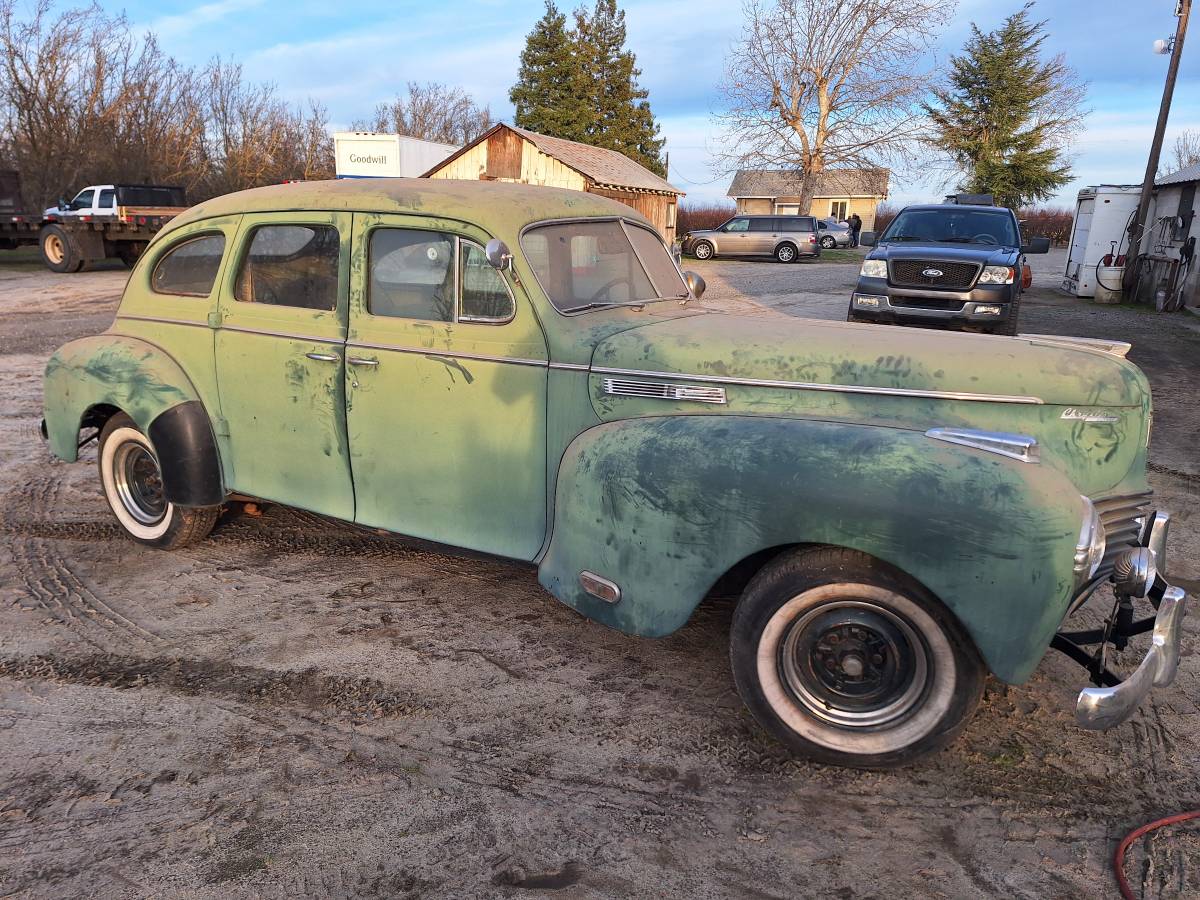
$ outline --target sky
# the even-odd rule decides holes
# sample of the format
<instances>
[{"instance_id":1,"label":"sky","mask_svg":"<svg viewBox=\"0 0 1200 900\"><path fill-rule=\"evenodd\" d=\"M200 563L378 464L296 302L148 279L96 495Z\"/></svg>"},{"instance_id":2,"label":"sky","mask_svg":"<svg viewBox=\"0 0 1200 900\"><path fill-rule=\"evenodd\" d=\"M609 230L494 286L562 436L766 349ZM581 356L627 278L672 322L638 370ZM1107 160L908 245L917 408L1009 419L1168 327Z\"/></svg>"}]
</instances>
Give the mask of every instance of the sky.
<instances>
[{"instance_id":1,"label":"sky","mask_svg":"<svg viewBox=\"0 0 1200 900\"><path fill-rule=\"evenodd\" d=\"M441 0L437 2L357 0L345 7L327 0L217 0L205 4L168 0L131 0L101 4L113 12L123 9L136 28L154 32L165 50L183 62L202 64L216 55L241 63L250 79L274 82L283 97L300 102L310 96L325 103L334 127L345 127L403 89L408 81L438 81L463 87L499 119L512 121L507 92L515 80L525 37L544 10L541 0ZM1152 53L1152 41L1175 33L1174 0L1038 0L1033 14L1048 21L1047 53L1061 53L1089 85L1085 128L1073 148L1073 180L1051 203L1072 206L1079 188L1095 183L1140 183L1154 127L1169 57ZM626 15L629 48L634 52L670 157L669 179L695 203L722 199L732 177L715 157L722 135L712 115L720 109L719 87L727 53L740 32L743 17L739 0L689 0L685 2L620 1ZM1182 128L1200 129L1200 25L1196 25L1184 50L1165 147ZM1020 7L1022 0L960 0L950 25L937 39L938 60L960 50L973 22L987 31ZM897 204L941 198L943 183L910 173L892 177L890 200ZM565 0L559 8L571 9L580 0Z\"/></svg>"}]
</instances>

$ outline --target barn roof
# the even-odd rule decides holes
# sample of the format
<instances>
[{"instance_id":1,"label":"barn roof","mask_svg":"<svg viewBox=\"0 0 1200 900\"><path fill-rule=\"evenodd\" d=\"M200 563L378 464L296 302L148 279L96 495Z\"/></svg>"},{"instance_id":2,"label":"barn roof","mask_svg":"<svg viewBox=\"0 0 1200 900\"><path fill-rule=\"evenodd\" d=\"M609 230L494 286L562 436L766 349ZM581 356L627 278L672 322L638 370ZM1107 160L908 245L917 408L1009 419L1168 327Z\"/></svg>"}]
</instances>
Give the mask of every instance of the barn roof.
<instances>
[{"instance_id":1,"label":"barn roof","mask_svg":"<svg viewBox=\"0 0 1200 900\"><path fill-rule=\"evenodd\" d=\"M509 129L534 145L538 150L580 173L599 187L623 190L647 191L655 193L680 195L684 193L621 152L542 134L504 123L499 123L455 153L432 168L422 177L427 177L464 153L483 142L500 129Z\"/></svg>"},{"instance_id":2,"label":"barn roof","mask_svg":"<svg viewBox=\"0 0 1200 900\"><path fill-rule=\"evenodd\" d=\"M813 195L823 197L852 196L870 196L887 197L889 170L885 168L828 169L818 175ZM743 169L737 171L727 193L731 197L767 197L796 196L801 193L801 171L794 169Z\"/></svg>"},{"instance_id":3,"label":"barn roof","mask_svg":"<svg viewBox=\"0 0 1200 900\"><path fill-rule=\"evenodd\" d=\"M1195 181L1200 181L1200 163L1196 163L1159 178L1155 182L1156 186L1163 186L1183 183Z\"/></svg>"}]
</instances>

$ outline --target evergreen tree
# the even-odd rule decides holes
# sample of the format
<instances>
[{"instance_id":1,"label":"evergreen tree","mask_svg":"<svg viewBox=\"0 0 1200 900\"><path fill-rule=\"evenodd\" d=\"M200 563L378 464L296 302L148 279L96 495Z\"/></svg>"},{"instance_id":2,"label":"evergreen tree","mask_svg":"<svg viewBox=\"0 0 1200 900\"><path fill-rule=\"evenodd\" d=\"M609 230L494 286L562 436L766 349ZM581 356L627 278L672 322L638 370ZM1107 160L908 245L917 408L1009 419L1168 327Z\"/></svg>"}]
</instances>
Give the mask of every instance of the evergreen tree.
<instances>
[{"instance_id":1,"label":"evergreen tree","mask_svg":"<svg viewBox=\"0 0 1200 900\"><path fill-rule=\"evenodd\" d=\"M517 126L548 135L573 140L584 140L592 114L588 108L582 91L584 80L580 70L575 38L566 28L566 18L550 0L546 0L545 13L527 37L526 45L522 53L518 81L510 90L509 97L515 108L514 122Z\"/></svg>"},{"instance_id":2,"label":"evergreen tree","mask_svg":"<svg viewBox=\"0 0 1200 900\"><path fill-rule=\"evenodd\" d=\"M664 140L659 137L659 127L655 121L648 102L648 92L636 83L640 74L634 54L625 48L626 32L624 12L618 9L615 0L597 0L590 16L583 7L575 11L575 37L582 70L587 76L586 94L593 119L588 128L585 142L621 152L662 176L666 175L661 157Z\"/></svg>"},{"instance_id":3,"label":"evergreen tree","mask_svg":"<svg viewBox=\"0 0 1200 900\"><path fill-rule=\"evenodd\" d=\"M516 108L515 125L541 133L620 151L665 178L661 157L664 143L648 103L648 92L637 85L638 71L634 54L625 48L626 33L624 13L617 8L615 0L597 0L591 13L582 7L574 12L575 27L567 30L565 17L550 0L546 0L546 12L527 37L517 83L510 89L510 99Z\"/></svg>"},{"instance_id":4,"label":"evergreen tree","mask_svg":"<svg viewBox=\"0 0 1200 900\"><path fill-rule=\"evenodd\" d=\"M1028 2L1020 11L1008 17L1000 28L984 34L975 24L962 56L952 56L947 87L934 91L937 104L924 107L936 130L931 144L949 154L963 174L961 191L993 194L998 203L1014 208L1048 198L1072 179L1066 149L1085 112L1079 107L1084 89L1061 57L1043 60L1039 51L1046 37L1045 22L1032 21L1029 14L1033 4Z\"/></svg>"}]
</instances>

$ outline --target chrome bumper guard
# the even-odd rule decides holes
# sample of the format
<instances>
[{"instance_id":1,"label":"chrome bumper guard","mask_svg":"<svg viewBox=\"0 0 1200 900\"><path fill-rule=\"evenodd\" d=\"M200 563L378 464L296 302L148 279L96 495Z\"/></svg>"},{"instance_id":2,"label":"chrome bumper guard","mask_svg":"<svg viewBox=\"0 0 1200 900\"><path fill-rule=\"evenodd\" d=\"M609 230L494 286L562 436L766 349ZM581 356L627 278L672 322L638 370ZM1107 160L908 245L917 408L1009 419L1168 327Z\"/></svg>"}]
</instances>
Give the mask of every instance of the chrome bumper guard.
<instances>
[{"instance_id":1,"label":"chrome bumper guard","mask_svg":"<svg viewBox=\"0 0 1200 900\"><path fill-rule=\"evenodd\" d=\"M1165 559L1166 541L1170 518L1166 513L1156 512L1148 518L1137 547L1128 549L1130 566L1118 563L1112 579L1119 603L1103 629L1057 634L1052 645L1088 668L1097 686L1081 689L1077 700L1075 717L1078 725L1090 730L1104 730L1123 723L1134 713L1153 688L1170 686L1178 670L1183 618L1185 614L1187 597L1182 589L1168 584L1161 574ZM1151 646L1135 671L1123 681L1105 667L1103 651L1108 642L1123 650L1129 636L1151 631ZM1133 598L1146 596L1158 607L1155 617L1133 621ZM1097 643L1101 647L1090 656L1080 645ZM1146 579L1146 549L1150 551L1152 575Z\"/></svg>"}]
</instances>

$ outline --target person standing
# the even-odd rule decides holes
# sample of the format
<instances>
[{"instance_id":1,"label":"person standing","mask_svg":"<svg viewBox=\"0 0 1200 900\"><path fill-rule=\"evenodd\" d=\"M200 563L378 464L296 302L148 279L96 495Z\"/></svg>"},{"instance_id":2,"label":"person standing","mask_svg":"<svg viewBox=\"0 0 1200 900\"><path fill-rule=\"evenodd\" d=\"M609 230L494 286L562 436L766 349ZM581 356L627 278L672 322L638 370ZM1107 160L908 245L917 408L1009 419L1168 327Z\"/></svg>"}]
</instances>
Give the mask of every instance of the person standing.
<instances>
[{"instance_id":1,"label":"person standing","mask_svg":"<svg viewBox=\"0 0 1200 900\"><path fill-rule=\"evenodd\" d=\"M856 248L859 246L859 234L862 228L862 221L857 213L852 213L848 220L850 234L850 246Z\"/></svg>"}]
</instances>

